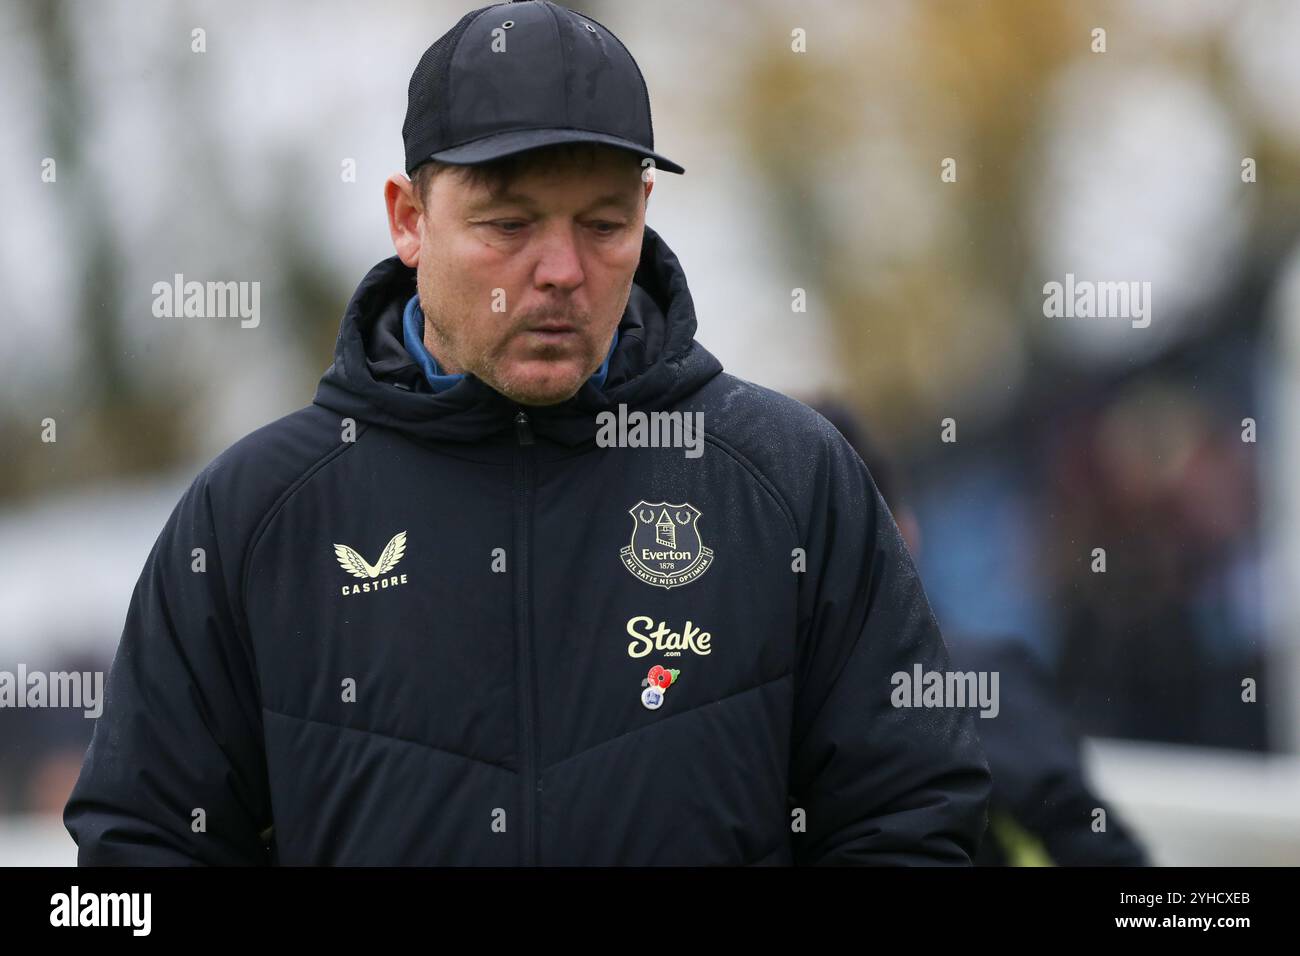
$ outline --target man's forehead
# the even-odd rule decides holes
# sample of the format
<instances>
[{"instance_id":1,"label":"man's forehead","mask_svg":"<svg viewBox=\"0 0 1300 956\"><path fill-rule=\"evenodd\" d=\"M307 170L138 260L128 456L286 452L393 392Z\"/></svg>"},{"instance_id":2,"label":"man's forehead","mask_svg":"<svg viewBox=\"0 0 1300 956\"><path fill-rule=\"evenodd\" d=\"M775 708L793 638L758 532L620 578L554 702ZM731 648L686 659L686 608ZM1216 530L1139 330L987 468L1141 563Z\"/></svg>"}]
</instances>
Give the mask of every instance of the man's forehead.
<instances>
[{"instance_id":1,"label":"man's forehead","mask_svg":"<svg viewBox=\"0 0 1300 956\"><path fill-rule=\"evenodd\" d=\"M494 207L508 205L537 210L545 207L553 201L560 192L553 187L548 188L546 180L540 180L534 185L522 187L518 185L495 190L484 187L466 189L463 201L465 208L472 213ZM593 195L587 195L580 191L563 190L565 195L577 200L583 208L612 206L634 212L638 207L638 189L628 188L616 190L604 189Z\"/></svg>"}]
</instances>

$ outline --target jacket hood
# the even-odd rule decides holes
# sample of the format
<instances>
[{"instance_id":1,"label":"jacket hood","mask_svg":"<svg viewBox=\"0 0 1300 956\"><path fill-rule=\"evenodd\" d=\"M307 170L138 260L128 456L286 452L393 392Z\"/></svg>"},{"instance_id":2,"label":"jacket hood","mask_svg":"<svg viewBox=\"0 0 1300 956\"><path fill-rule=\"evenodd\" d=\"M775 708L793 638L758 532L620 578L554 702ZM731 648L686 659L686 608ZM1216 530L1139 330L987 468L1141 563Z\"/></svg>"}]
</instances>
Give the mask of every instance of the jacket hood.
<instances>
[{"instance_id":1,"label":"jacket hood","mask_svg":"<svg viewBox=\"0 0 1300 956\"><path fill-rule=\"evenodd\" d=\"M341 321L332 364L321 378L313 403L358 420L397 430L419 440L474 442L510 427L518 410L527 411L535 432L570 447L595 439L598 412L623 405L646 411L665 409L692 393L722 371L722 364L695 339L697 320L685 276L676 256L653 229L645 226L640 259L603 390L588 380L570 400L551 406L519 406L470 373L452 387L436 394L402 340L402 310L416 290L416 271L393 256L375 265L357 287Z\"/></svg>"}]
</instances>

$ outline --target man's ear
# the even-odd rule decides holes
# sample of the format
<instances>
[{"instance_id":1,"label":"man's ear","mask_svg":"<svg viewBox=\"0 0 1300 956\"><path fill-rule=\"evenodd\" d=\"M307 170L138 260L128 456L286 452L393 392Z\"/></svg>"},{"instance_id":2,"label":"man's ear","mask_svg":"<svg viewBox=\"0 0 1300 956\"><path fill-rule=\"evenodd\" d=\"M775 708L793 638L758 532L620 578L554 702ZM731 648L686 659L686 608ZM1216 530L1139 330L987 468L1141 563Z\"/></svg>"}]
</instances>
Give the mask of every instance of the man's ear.
<instances>
[{"instance_id":1,"label":"man's ear","mask_svg":"<svg viewBox=\"0 0 1300 956\"><path fill-rule=\"evenodd\" d=\"M415 195L414 185L404 174L394 174L386 181L384 191L391 237L398 257L406 265L413 268L418 264L421 245L420 221L423 215L423 210Z\"/></svg>"}]
</instances>

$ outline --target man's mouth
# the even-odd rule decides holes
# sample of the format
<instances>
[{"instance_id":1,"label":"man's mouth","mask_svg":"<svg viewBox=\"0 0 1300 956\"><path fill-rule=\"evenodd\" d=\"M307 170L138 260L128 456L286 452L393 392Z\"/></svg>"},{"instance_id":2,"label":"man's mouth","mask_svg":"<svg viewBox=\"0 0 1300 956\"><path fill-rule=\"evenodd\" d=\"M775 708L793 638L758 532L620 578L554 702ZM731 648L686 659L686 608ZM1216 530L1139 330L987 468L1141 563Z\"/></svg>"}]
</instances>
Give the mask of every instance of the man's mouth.
<instances>
[{"instance_id":1,"label":"man's mouth","mask_svg":"<svg viewBox=\"0 0 1300 956\"><path fill-rule=\"evenodd\" d=\"M562 322L548 322L529 327L525 331L539 341L548 342L560 342L571 336L575 336L577 331L573 325Z\"/></svg>"}]
</instances>

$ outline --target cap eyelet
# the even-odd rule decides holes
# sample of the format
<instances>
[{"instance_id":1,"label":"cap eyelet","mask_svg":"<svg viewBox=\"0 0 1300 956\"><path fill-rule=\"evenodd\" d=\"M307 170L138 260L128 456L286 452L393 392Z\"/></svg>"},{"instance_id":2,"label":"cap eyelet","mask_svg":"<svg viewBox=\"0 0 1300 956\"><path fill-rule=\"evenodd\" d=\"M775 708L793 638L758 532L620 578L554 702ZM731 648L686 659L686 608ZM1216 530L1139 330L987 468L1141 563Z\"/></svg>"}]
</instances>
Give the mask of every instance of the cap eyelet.
<instances>
[{"instance_id":1,"label":"cap eyelet","mask_svg":"<svg viewBox=\"0 0 1300 956\"><path fill-rule=\"evenodd\" d=\"M514 21L508 19L501 24L503 29L511 29L514 25Z\"/></svg>"},{"instance_id":2,"label":"cap eyelet","mask_svg":"<svg viewBox=\"0 0 1300 956\"><path fill-rule=\"evenodd\" d=\"M584 25L588 31L594 33L596 32L595 28L588 23L584 23Z\"/></svg>"}]
</instances>

